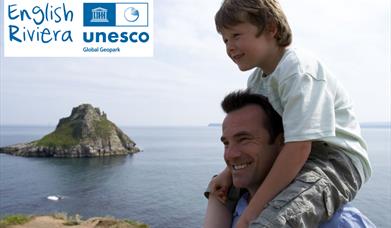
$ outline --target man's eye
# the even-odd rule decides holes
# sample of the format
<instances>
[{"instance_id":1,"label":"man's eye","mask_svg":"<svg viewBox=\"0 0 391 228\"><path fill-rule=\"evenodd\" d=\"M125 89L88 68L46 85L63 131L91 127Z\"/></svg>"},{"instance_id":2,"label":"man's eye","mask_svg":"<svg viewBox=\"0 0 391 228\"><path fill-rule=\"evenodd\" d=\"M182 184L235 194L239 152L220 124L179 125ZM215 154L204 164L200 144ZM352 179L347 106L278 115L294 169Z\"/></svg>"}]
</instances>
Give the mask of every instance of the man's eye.
<instances>
[{"instance_id":1,"label":"man's eye","mask_svg":"<svg viewBox=\"0 0 391 228\"><path fill-rule=\"evenodd\" d=\"M228 39L223 39L223 42L226 43L228 42Z\"/></svg>"},{"instance_id":2,"label":"man's eye","mask_svg":"<svg viewBox=\"0 0 391 228\"><path fill-rule=\"evenodd\" d=\"M240 34L238 33L234 34L233 33L233 38L238 39L240 36Z\"/></svg>"},{"instance_id":3,"label":"man's eye","mask_svg":"<svg viewBox=\"0 0 391 228\"><path fill-rule=\"evenodd\" d=\"M249 140L250 139L245 137L243 138L239 138L238 142L239 141L241 143L247 143Z\"/></svg>"}]
</instances>

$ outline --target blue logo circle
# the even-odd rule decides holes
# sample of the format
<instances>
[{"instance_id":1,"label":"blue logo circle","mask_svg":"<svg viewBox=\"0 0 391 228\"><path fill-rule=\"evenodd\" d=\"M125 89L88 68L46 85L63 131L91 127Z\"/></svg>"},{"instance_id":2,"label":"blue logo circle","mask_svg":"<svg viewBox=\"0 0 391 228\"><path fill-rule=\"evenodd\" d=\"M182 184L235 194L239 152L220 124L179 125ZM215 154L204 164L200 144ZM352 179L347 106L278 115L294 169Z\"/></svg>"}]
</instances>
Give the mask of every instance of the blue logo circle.
<instances>
[{"instance_id":1,"label":"blue logo circle","mask_svg":"<svg viewBox=\"0 0 391 228\"><path fill-rule=\"evenodd\" d=\"M135 22L139 17L139 11L136 9L132 7L130 7L125 10L124 15L125 19L130 22Z\"/></svg>"}]
</instances>

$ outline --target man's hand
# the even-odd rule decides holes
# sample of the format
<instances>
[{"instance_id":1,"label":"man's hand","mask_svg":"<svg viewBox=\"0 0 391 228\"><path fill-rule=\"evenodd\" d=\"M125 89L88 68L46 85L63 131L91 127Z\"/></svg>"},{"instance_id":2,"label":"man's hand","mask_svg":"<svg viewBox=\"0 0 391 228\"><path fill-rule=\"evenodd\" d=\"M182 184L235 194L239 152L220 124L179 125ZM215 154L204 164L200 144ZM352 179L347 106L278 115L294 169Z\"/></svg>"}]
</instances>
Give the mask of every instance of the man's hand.
<instances>
[{"instance_id":1,"label":"man's hand","mask_svg":"<svg viewBox=\"0 0 391 228\"><path fill-rule=\"evenodd\" d=\"M232 185L232 176L228 168L226 167L221 173L212 179L210 183L211 189L211 194L215 196L220 202L225 203L227 200L228 193L229 189Z\"/></svg>"}]
</instances>

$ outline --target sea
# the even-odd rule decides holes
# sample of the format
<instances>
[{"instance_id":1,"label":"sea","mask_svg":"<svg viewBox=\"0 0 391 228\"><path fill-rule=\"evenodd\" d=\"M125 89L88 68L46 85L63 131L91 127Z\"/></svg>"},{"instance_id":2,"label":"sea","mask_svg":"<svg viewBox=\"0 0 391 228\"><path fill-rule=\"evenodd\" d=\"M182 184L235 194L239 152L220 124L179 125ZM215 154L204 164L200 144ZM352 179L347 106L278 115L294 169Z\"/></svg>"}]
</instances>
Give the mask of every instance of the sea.
<instances>
[{"instance_id":1,"label":"sea","mask_svg":"<svg viewBox=\"0 0 391 228\"><path fill-rule=\"evenodd\" d=\"M120 127L143 151L134 155L100 158L29 158L0 154L0 217L12 214L48 214L62 212L72 215L79 214L85 219L96 216L112 216L116 218L138 220L158 228L194 228L202 227L207 201L203 196L204 190L212 176L220 172L225 166L223 158L223 146L219 140L221 133L220 126L206 127ZM363 187L352 203L378 227L391 227L391 127L376 126L363 128L362 133L368 144L370 158L373 168L372 177ZM38 139L54 130L53 126L0 126L0 147ZM58 195L64 197L57 201L48 200L47 196Z\"/></svg>"}]
</instances>

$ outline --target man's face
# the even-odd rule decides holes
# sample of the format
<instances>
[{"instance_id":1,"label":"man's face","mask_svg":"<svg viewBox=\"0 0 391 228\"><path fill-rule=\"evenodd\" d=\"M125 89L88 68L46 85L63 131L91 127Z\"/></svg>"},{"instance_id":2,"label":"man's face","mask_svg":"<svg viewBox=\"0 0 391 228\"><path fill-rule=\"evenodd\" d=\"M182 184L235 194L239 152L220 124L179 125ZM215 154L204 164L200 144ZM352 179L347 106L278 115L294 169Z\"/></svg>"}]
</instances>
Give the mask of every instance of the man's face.
<instances>
[{"instance_id":1,"label":"man's face","mask_svg":"<svg viewBox=\"0 0 391 228\"><path fill-rule=\"evenodd\" d=\"M281 149L281 144L279 140L276 140L273 144L269 144L269 134L263 123L266 116L261 107L257 105L248 105L240 109L229 113L228 113L223 123L221 141L225 144L224 159L232 174L234 187L245 188L250 191L256 191L270 170L276 157Z\"/></svg>"}]
</instances>

